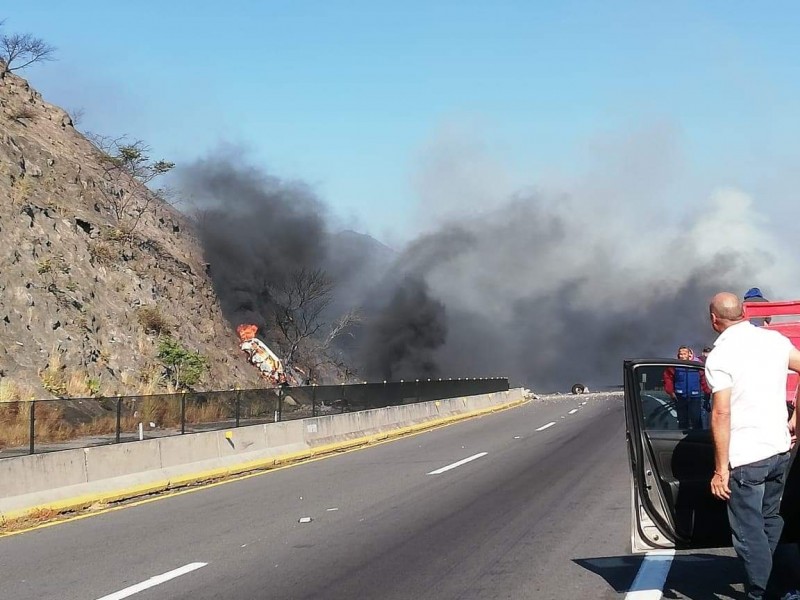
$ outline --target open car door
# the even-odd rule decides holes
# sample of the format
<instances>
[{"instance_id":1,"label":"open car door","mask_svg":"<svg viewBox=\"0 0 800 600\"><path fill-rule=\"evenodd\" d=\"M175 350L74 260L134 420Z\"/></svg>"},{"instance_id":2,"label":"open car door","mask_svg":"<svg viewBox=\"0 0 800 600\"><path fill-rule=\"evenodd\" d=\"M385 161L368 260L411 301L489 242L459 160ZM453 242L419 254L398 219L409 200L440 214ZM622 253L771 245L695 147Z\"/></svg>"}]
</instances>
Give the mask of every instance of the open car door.
<instances>
[{"instance_id":1,"label":"open car door","mask_svg":"<svg viewBox=\"0 0 800 600\"><path fill-rule=\"evenodd\" d=\"M624 395L626 422L626 436L631 474L632 511L631 528L632 551L639 552L668 548L687 549L731 546L731 538L727 515L727 504L711 495L710 482L714 469L714 449L709 425L710 413L701 414L701 423L693 418L686 422L685 406L680 406L664 391L664 374L667 369L684 369L702 371L704 367L699 363L665 359L642 359L624 361ZM785 522L783 542L800 540L800 461L792 460L781 509Z\"/></svg>"}]
</instances>

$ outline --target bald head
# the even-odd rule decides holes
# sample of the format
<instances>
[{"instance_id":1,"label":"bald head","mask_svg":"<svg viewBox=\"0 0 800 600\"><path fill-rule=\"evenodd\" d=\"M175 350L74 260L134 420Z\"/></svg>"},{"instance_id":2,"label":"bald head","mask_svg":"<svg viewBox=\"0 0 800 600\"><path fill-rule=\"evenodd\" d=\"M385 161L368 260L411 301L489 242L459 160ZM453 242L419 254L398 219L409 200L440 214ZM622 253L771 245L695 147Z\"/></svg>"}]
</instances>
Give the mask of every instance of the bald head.
<instances>
[{"instance_id":1,"label":"bald head","mask_svg":"<svg viewBox=\"0 0 800 600\"><path fill-rule=\"evenodd\" d=\"M722 292L715 295L712 299L709 307L710 313L720 321L731 325L744 319L742 303L738 296L729 292Z\"/></svg>"}]
</instances>

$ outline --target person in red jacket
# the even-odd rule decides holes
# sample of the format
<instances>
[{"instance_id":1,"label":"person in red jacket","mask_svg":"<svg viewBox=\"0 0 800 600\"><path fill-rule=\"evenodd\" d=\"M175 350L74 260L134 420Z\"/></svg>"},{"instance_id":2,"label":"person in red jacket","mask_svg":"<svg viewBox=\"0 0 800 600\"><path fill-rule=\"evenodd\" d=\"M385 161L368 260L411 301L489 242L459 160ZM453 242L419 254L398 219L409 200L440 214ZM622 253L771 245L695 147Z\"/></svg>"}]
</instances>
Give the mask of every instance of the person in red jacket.
<instances>
[{"instance_id":1,"label":"person in red jacket","mask_svg":"<svg viewBox=\"0 0 800 600\"><path fill-rule=\"evenodd\" d=\"M702 369L686 367L667 367L663 374L664 390L675 403L678 420L679 429L703 429L702 408L704 396L711 391L705 379L705 375ZM680 346L677 353L678 360L690 361L692 356L691 349L687 346Z\"/></svg>"}]
</instances>

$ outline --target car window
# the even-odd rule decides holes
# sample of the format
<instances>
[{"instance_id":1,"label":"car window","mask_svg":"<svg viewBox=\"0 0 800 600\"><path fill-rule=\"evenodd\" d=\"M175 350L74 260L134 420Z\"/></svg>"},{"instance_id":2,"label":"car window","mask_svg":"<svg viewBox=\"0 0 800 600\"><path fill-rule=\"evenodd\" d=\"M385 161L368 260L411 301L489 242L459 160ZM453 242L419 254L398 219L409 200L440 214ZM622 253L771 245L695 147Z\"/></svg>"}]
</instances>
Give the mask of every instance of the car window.
<instances>
[{"instance_id":1,"label":"car window","mask_svg":"<svg viewBox=\"0 0 800 600\"><path fill-rule=\"evenodd\" d=\"M702 371L702 365L695 366L679 366L643 365L637 367L635 371L638 388L638 399L641 405L644 428L649 431L701 429L708 429L710 417L710 399L706 392Z\"/></svg>"}]
</instances>

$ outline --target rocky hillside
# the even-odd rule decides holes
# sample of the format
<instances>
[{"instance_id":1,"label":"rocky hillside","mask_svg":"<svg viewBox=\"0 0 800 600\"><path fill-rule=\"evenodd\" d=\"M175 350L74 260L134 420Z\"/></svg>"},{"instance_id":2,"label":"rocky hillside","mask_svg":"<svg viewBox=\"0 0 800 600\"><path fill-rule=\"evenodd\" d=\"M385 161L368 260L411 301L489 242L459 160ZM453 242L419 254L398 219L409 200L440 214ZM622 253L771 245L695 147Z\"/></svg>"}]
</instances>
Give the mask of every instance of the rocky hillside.
<instances>
[{"instance_id":1,"label":"rocky hillside","mask_svg":"<svg viewBox=\"0 0 800 600\"><path fill-rule=\"evenodd\" d=\"M157 357L160 339L169 334L184 350L201 354L209 367L195 388L210 389L262 386L262 381L241 354L233 327L223 317L197 242L186 219L132 177L121 177L108 168L115 165L76 129L68 113L48 103L20 77L8 73L0 81L0 399L148 393L169 388L162 362Z\"/></svg>"}]
</instances>

